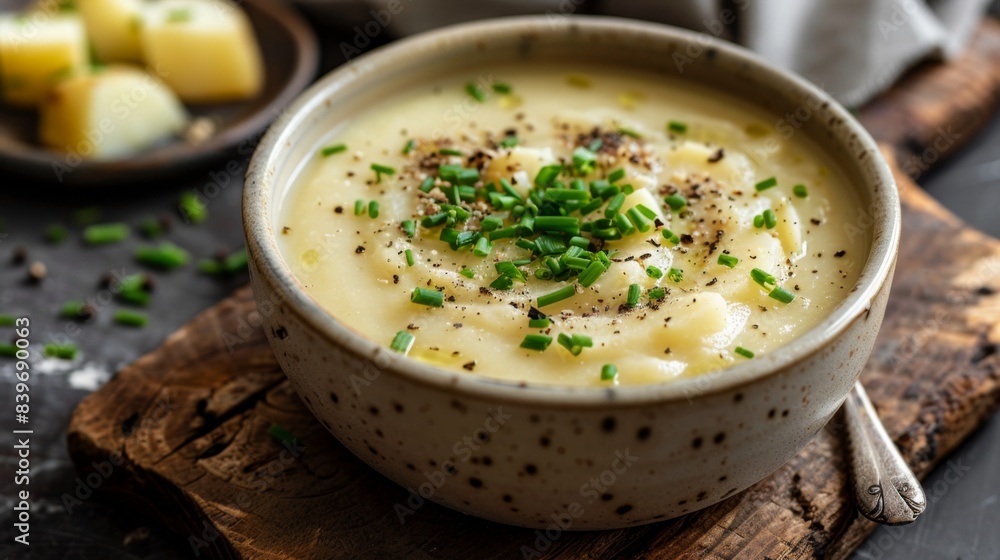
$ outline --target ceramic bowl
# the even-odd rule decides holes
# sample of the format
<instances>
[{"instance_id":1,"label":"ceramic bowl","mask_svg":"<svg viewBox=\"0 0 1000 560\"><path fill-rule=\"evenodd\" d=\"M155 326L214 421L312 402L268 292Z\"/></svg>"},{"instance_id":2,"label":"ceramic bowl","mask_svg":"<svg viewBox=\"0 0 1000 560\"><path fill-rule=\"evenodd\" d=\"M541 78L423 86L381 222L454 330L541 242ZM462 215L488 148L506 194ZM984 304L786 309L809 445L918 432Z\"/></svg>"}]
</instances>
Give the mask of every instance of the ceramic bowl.
<instances>
[{"instance_id":1,"label":"ceramic bowl","mask_svg":"<svg viewBox=\"0 0 1000 560\"><path fill-rule=\"evenodd\" d=\"M341 443L382 474L414 492L412 498L389 513L405 520L425 498L471 515L515 525L566 530L610 529L653 522L701 509L738 493L766 477L802 449L843 403L871 351L884 313L898 244L900 208L893 179L873 140L851 116L821 90L735 46L705 35L654 24L608 18L539 16L491 20L455 26L407 39L369 53L327 75L304 94L263 138L248 170L243 213L253 289L267 336L282 367L310 410ZM870 228L873 242L857 284L840 306L816 327L780 349L715 373L662 385L578 389L499 381L448 371L391 352L325 312L299 285L275 244L278 206L305 161L314 156L327 130L382 96L441 73L488 68L491 63L515 60L585 60L649 70L739 94L798 127L792 133L808 135L842 167L864 202L856 224L831 224L835 227Z\"/></svg>"}]
</instances>

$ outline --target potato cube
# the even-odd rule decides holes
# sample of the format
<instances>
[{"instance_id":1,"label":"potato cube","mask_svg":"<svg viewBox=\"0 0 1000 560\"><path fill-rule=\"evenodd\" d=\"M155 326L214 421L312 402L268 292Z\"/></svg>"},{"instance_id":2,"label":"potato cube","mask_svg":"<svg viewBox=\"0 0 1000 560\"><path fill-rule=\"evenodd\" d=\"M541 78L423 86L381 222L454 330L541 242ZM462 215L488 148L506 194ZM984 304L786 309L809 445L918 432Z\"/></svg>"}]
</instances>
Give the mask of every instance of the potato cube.
<instances>
[{"instance_id":1,"label":"potato cube","mask_svg":"<svg viewBox=\"0 0 1000 560\"><path fill-rule=\"evenodd\" d=\"M93 46L94 53L101 62L139 62L143 61L140 34L142 23L143 3L139 0L79 0L78 5L85 24L88 36Z\"/></svg>"},{"instance_id":2,"label":"potato cube","mask_svg":"<svg viewBox=\"0 0 1000 560\"><path fill-rule=\"evenodd\" d=\"M146 149L182 132L187 122L187 115L179 100L165 85L143 70L125 66L111 66L98 71L73 76L59 83L46 97L41 106L40 138L47 146L86 158L107 159L127 156Z\"/></svg>"},{"instance_id":3,"label":"potato cube","mask_svg":"<svg viewBox=\"0 0 1000 560\"><path fill-rule=\"evenodd\" d=\"M228 101L246 99L257 95L263 87L264 77L260 49L249 21L243 12L222 0L160 0L147 8L142 29L142 42L147 64L158 72L163 80L185 101L198 103Z\"/></svg>"},{"instance_id":4,"label":"potato cube","mask_svg":"<svg viewBox=\"0 0 1000 560\"><path fill-rule=\"evenodd\" d=\"M76 15L50 14L39 11L30 11L22 14L0 16L0 87L5 101L13 106L30 107L37 105L58 79L83 69L89 62L86 38L82 21Z\"/></svg>"}]
</instances>

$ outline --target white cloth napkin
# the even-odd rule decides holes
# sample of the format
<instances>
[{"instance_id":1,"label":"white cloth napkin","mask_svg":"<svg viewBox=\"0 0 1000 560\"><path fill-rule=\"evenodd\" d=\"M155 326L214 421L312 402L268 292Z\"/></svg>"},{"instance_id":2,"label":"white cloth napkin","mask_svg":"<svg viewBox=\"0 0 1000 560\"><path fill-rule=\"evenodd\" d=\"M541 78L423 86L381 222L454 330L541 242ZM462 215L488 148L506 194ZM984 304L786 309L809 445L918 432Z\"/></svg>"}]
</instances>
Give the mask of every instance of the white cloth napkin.
<instances>
[{"instance_id":1,"label":"white cloth napkin","mask_svg":"<svg viewBox=\"0 0 1000 560\"><path fill-rule=\"evenodd\" d=\"M780 66L803 75L848 106L857 106L888 87L908 68L920 60L949 58L961 52L989 0L605 0L588 3L587 12L669 23L741 43ZM324 11L326 16L349 26L370 24L379 11L394 8L397 12L377 23L397 35L407 35L445 25L480 18L533 13L563 14L576 12L584 0L300 0L308 9Z\"/></svg>"}]
</instances>

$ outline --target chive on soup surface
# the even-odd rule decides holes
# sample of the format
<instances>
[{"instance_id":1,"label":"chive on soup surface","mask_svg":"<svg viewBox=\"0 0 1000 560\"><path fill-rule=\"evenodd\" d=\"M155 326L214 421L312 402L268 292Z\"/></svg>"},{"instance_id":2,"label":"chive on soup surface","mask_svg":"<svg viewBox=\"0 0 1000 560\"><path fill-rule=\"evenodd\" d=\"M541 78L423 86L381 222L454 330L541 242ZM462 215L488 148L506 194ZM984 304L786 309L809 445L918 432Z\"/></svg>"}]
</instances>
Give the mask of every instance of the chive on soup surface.
<instances>
[{"instance_id":1,"label":"chive on soup surface","mask_svg":"<svg viewBox=\"0 0 1000 560\"><path fill-rule=\"evenodd\" d=\"M410 357L467 374L548 384L593 386L658 383L713 371L772 352L817 324L852 290L870 245L869 232L850 227L860 200L838 168L801 132L785 135L776 117L726 94L640 72L605 68L538 65L491 67L492 83L466 74L438 80L379 102L331 130L282 202L278 226L280 249L303 287L336 318L374 340Z\"/></svg>"}]
</instances>

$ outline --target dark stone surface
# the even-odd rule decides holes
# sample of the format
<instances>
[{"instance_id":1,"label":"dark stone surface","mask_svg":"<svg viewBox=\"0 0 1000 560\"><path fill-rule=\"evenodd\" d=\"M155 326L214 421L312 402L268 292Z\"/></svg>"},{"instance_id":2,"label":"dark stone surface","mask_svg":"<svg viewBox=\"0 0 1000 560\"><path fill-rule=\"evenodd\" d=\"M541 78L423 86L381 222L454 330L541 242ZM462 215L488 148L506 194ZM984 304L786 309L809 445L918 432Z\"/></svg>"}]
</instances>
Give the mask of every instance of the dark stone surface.
<instances>
[{"instance_id":1,"label":"dark stone surface","mask_svg":"<svg viewBox=\"0 0 1000 560\"><path fill-rule=\"evenodd\" d=\"M32 463L31 468L31 547L12 543L13 472L16 464L9 434L0 448L0 524L4 537L0 545L0 557L56 559L167 559L192 557L190 547L156 527L151 527L134 511L120 509L95 495L67 512L61 496L76 493L76 477L66 452L65 429L74 405L94 387L80 369L99 379L156 347L169 333L246 281L245 275L223 280L204 277L192 266L170 273L152 272L157 281L148 328L136 329L115 325L110 319L119 302L100 306L97 317L74 332L57 313L62 301L98 295L100 276L112 270L135 272L143 269L131 258L134 247L145 241L135 234L125 243L96 248L84 246L75 226L69 239L57 247L45 243L43 234L48 223L72 224L72 211L84 206L100 206L104 221L126 221L136 226L142 219L168 213L174 218L174 230L166 237L190 251L195 260L212 255L221 248L232 250L242 246L240 210L241 176L247 158L234 156L241 169L209 202L210 217L204 225L185 225L178 218L176 206L179 193L226 181L218 178L227 161L167 185L136 184L123 191L82 196L55 192L45 185L27 183L0 171L0 217L7 222L0 240L0 312L30 317L32 349L38 350L50 340L73 340L83 351L73 363L35 362L31 386ZM913 560L1000 559L1000 419L994 419L924 482L932 503L919 522L909 527L881 529L853 555L857 559ZM960 154L920 182L954 212L979 229L1000 237L1000 222L995 217L1000 204L1000 118ZM10 257L18 245L27 248L30 260L46 262L49 276L37 287L24 283L26 266L11 264ZM13 402L13 368L7 360L0 362L0 401L9 412ZM338 62L340 34L326 30L321 33L327 49L326 69ZM7 412L0 421L4 431L17 428Z\"/></svg>"},{"instance_id":2,"label":"dark stone surface","mask_svg":"<svg viewBox=\"0 0 1000 560\"><path fill-rule=\"evenodd\" d=\"M1000 416L996 416L923 481L929 505L917 522L909 526L880 528L852 555L852 560L994 560L1000 558L1000 472ZM1000 239L1000 221L996 218L1000 210L1000 118L994 118L993 122L954 157L920 180L920 184L946 207L972 226Z\"/></svg>"}]
</instances>

